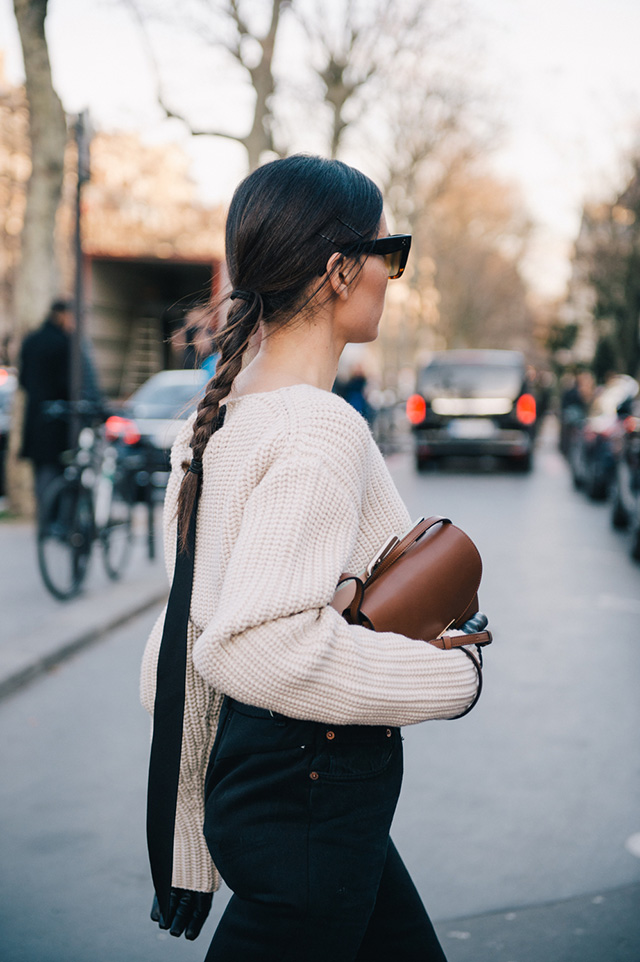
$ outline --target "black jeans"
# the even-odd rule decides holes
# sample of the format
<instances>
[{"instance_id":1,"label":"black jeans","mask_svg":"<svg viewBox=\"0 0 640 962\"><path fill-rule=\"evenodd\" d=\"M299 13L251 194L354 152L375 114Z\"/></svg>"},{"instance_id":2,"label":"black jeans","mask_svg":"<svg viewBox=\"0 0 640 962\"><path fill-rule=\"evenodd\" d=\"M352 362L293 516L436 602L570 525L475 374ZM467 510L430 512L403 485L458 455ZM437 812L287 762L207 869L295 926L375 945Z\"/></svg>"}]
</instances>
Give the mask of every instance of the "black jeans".
<instances>
[{"instance_id":1,"label":"black jeans","mask_svg":"<svg viewBox=\"0 0 640 962\"><path fill-rule=\"evenodd\" d=\"M205 962L442 962L446 961L424 906L388 834L402 781L402 747L399 729L367 726L335 726L299 721L225 699L206 779L205 835L211 855L226 883L234 893L214 935Z\"/></svg>"}]
</instances>

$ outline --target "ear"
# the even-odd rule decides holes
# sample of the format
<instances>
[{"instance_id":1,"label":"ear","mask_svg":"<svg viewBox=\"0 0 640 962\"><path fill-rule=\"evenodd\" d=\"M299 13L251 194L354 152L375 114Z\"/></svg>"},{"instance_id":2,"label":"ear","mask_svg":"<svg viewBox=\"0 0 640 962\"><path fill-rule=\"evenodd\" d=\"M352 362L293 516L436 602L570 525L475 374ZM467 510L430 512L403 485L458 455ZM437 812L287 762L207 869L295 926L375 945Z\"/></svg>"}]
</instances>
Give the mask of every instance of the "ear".
<instances>
[{"instance_id":1,"label":"ear","mask_svg":"<svg viewBox=\"0 0 640 962\"><path fill-rule=\"evenodd\" d=\"M332 254L327 263L326 270L330 284L335 294L341 299L345 301L348 297L349 290L348 279L347 260L343 254L337 252Z\"/></svg>"}]
</instances>

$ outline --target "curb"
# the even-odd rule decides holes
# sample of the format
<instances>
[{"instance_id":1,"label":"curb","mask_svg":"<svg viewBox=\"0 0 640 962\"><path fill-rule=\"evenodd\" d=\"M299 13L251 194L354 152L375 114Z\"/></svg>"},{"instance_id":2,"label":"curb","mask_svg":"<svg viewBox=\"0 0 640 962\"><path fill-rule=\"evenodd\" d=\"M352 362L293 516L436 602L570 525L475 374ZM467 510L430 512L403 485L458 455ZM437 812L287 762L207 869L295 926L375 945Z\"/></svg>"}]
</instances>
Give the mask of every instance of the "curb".
<instances>
[{"instance_id":1,"label":"curb","mask_svg":"<svg viewBox=\"0 0 640 962\"><path fill-rule=\"evenodd\" d=\"M111 618L106 620L98 627L94 626L80 632L75 637L0 680L0 701L10 696L75 654L100 640L106 635L158 604L166 600L167 590L166 586L150 594L137 604L117 613Z\"/></svg>"}]
</instances>

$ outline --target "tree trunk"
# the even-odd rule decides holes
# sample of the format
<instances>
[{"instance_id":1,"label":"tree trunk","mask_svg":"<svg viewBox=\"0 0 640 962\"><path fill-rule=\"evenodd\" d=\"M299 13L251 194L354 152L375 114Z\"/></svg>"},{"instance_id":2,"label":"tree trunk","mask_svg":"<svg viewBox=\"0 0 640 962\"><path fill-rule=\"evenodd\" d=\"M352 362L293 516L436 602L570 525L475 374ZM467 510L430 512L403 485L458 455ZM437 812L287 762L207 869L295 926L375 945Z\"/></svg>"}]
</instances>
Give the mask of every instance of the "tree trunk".
<instances>
[{"instance_id":1,"label":"tree trunk","mask_svg":"<svg viewBox=\"0 0 640 962\"><path fill-rule=\"evenodd\" d=\"M53 87L45 30L48 0L13 0L23 54L28 105L32 171L27 187L26 207L21 238L21 255L14 294L14 350L18 350L24 336L42 321L55 294L58 281L54 244L55 222L62 189L64 158L67 135L65 115L60 101ZM26 464L17 459L24 401L19 392L14 409L7 472L7 485L11 511L21 515L32 513L32 497Z\"/></svg>"},{"instance_id":2,"label":"tree trunk","mask_svg":"<svg viewBox=\"0 0 640 962\"><path fill-rule=\"evenodd\" d=\"M273 73L273 60L276 40L282 8L286 5L287 0L273 0L270 25L267 33L259 42L262 49L261 61L249 71L256 96L256 100L251 131L245 138L239 138L247 150L249 170L253 172L260 164L262 156L266 151L276 152L273 134L272 99L275 89L275 83Z\"/></svg>"}]
</instances>

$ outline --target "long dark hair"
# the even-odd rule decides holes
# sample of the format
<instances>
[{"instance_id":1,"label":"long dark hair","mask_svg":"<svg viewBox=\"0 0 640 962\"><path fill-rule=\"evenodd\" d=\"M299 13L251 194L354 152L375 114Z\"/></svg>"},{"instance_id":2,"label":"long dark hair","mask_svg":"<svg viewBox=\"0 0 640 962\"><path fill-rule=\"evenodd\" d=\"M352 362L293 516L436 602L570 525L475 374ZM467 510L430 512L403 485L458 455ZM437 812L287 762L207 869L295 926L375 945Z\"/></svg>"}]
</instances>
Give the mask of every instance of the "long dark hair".
<instances>
[{"instance_id":1,"label":"long dark hair","mask_svg":"<svg viewBox=\"0 0 640 962\"><path fill-rule=\"evenodd\" d=\"M243 356L252 336L260 324L280 326L289 322L306 307L320 302L323 290L330 296L326 266L331 253L346 247L357 257L359 244L375 238L382 213L382 196L375 184L361 172L339 161L312 156L296 155L261 166L242 181L233 195L226 223L226 263L232 291L226 323L215 338L219 357L216 370L198 407L191 440L192 458L199 463L217 422L220 403L226 398L241 368ZM187 532L199 479L186 462L182 465L186 472L179 494L178 511L182 549L186 546Z\"/></svg>"}]
</instances>

